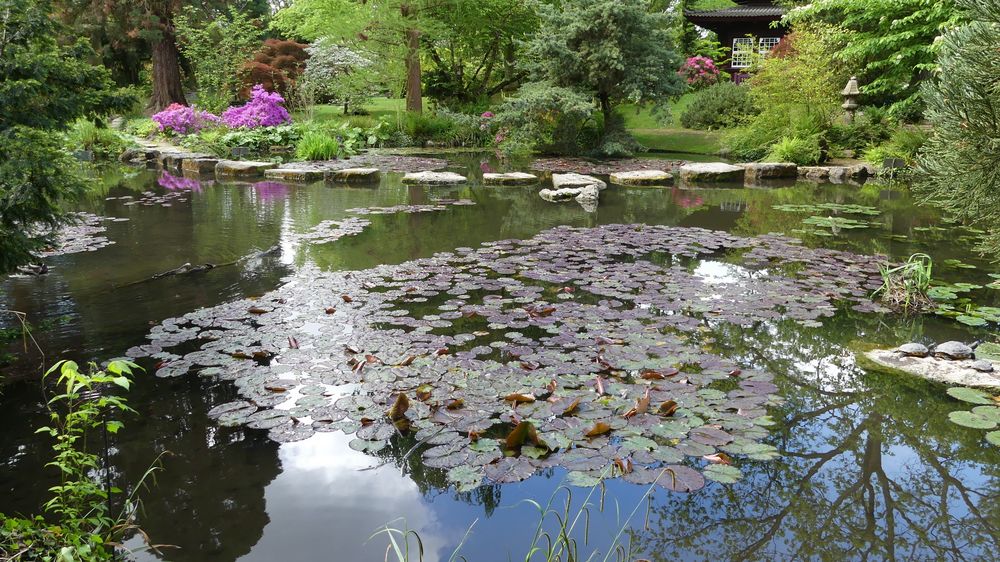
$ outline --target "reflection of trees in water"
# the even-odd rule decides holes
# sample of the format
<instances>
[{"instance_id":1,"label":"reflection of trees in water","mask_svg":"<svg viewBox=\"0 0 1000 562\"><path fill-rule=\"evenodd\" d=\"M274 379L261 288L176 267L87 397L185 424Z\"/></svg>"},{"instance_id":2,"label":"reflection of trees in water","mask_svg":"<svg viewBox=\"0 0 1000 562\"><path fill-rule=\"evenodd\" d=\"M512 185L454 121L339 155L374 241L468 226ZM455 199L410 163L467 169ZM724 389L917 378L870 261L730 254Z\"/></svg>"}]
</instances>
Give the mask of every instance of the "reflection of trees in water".
<instances>
[{"instance_id":1,"label":"reflection of trees in water","mask_svg":"<svg viewBox=\"0 0 1000 562\"><path fill-rule=\"evenodd\" d=\"M420 452L421 448L429 445L421 445L412 433L392 438L386 447L375 454L380 463L392 464L413 481L422 495L429 498L448 493L457 500L472 505L481 505L488 518L501 503L501 485L484 485L471 492L457 492L447 478L446 470L428 467L423 464Z\"/></svg>"},{"instance_id":2,"label":"reflection of trees in water","mask_svg":"<svg viewBox=\"0 0 1000 562\"><path fill-rule=\"evenodd\" d=\"M909 559L959 560L988 558L1000 545L1000 456L995 449L983 447L980 435L949 423L946 413L955 407L934 386L884 373L866 373L856 366L844 343L875 326L870 320L865 326L842 314L818 330L786 329L782 326L724 327L723 348L743 362L781 374L782 394L790 398L774 415L779 420L773 438L783 457L771 463L739 463L746 479L730 487L713 486L693 496L673 496L654 509L648 532L633 533L641 551L659 561L692 556L724 560L851 559L882 560Z\"/></svg>"},{"instance_id":3,"label":"reflection of trees in water","mask_svg":"<svg viewBox=\"0 0 1000 562\"><path fill-rule=\"evenodd\" d=\"M229 383L211 385L189 378L138 386L156 386L156 398L145 397L141 418L129 421L113 462L126 475L128 482L136 482L156 454L167 451L163 461L163 470L156 475L154 483L142 494L144 515L140 515L140 525L155 543L175 545L180 548L164 550L164 558L172 561L203 560L209 555L218 560L234 560L250 551L259 540L268 521L263 490L280 472L276 443L270 441L265 432L223 428L205 415L213 405L233 399L234 391Z\"/></svg>"}]
</instances>

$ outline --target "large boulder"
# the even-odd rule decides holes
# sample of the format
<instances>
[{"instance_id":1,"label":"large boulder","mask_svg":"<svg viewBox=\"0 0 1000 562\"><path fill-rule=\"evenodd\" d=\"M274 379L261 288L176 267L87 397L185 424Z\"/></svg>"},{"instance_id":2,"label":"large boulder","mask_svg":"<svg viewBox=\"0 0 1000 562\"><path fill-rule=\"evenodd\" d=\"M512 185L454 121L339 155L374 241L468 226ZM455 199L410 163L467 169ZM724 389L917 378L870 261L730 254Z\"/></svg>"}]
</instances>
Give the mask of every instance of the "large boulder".
<instances>
[{"instance_id":1,"label":"large boulder","mask_svg":"<svg viewBox=\"0 0 1000 562\"><path fill-rule=\"evenodd\" d=\"M798 176L801 178L819 182L824 181L828 181L830 178L830 168L823 166L804 166L798 168Z\"/></svg>"},{"instance_id":2,"label":"large boulder","mask_svg":"<svg viewBox=\"0 0 1000 562\"><path fill-rule=\"evenodd\" d=\"M414 172L405 174L402 180L403 184L430 185L456 185L466 183L467 178L459 174L451 172L440 172L424 171L422 172Z\"/></svg>"},{"instance_id":3,"label":"large boulder","mask_svg":"<svg viewBox=\"0 0 1000 562\"><path fill-rule=\"evenodd\" d=\"M680 167L680 177L683 183L742 183L745 177L746 171L743 167L718 162L716 163L692 163L686 164Z\"/></svg>"},{"instance_id":4,"label":"large boulder","mask_svg":"<svg viewBox=\"0 0 1000 562\"><path fill-rule=\"evenodd\" d=\"M747 182L756 182L761 180L776 179L795 179L798 175L798 166L793 163L781 162L783 163L751 163L745 165L746 176L745 178Z\"/></svg>"},{"instance_id":5,"label":"large boulder","mask_svg":"<svg viewBox=\"0 0 1000 562\"><path fill-rule=\"evenodd\" d=\"M550 202L559 202L571 200L579 196L583 188L572 188L550 189L546 188L539 191L539 196L543 199Z\"/></svg>"},{"instance_id":6,"label":"large boulder","mask_svg":"<svg viewBox=\"0 0 1000 562\"><path fill-rule=\"evenodd\" d=\"M606 189L607 185L605 182L592 176L574 173L567 173L563 174L552 174L552 182L554 189L558 190L564 188L581 188L590 185L594 185L600 190Z\"/></svg>"},{"instance_id":7,"label":"large boulder","mask_svg":"<svg viewBox=\"0 0 1000 562\"><path fill-rule=\"evenodd\" d=\"M483 173L483 185L531 185L539 182L538 177L532 174L520 172L513 172L509 173Z\"/></svg>"},{"instance_id":8,"label":"large boulder","mask_svg":"<svg viewBox=\"0 0 1000 562\"><path fill-rule=\"evenodd\" d=\"M196 176L213 175L219 160L215 158L191 158L183 161L181 165L181 170L185 176Z\"/></svg>"},{"instance_id":9,"label":"large boulder","mask_svg":"<svg viewBox=\"0 0 1000 562\"><path fill-rule=\"evenodd\" d=\"M673 181L673 174L660 170L640 170L636 171L631 171L614 173L610 175L610 182L613 184L629 186L657 186L670 185Z\"/></svg>"}]
</instances>

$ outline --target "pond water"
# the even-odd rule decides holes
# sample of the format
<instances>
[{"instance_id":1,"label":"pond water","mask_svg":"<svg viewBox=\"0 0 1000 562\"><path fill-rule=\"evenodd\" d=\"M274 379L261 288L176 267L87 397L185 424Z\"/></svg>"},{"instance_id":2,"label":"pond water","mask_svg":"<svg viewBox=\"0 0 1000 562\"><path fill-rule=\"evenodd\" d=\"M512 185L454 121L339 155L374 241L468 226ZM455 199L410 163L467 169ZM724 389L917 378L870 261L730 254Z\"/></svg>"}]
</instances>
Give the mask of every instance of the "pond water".
<instances>
[{"instance_id":1,"label":"pond water","mask_svg":"<svg viewBox=\"0 0 1000 562\"><path fill-rule=\"evenodd\" d=\"M113 475L123 483L135 481L164 450L163 470L145 493L140 524L154 542L177 547L138 555L140 560L215 561L382 560L386 553L386 535L368 538L386 524L419 533L427 561L448 560L457 546L469 561L523 559L540 522L538 510L524 500L572 502L571 514L584 513L574 531L581 553L607 552L612 544L632 545L633 559L672 560L914 559L919 560L991 559L1000 547L1000 452L984 442L983 432L950 424L946 414L962 407L934 384L861 368L853 353L865 345L995 338L995 325L972 329L947 318L863 312L842 306L819 325L778 317L750 322L704 322L692 329L691 343L742 368L772 374L783 402L766 409L775 423L761 440L779 451L777 460L735 459L743 478L732 484L709 483L697 492L683 493L611 479L599 488L562 488L568 473L561 465L542 466L527 480L459 491L442 469L425 466L411 436L392 437L377 453L358 452L343 432L321 432L299 441L277 444L265 430L223 426L207 412L241 397L232 381L197 375L162 378L141 374L128 399L138 412L112 446ZM484 168L527 170L527 163L503 164L473 155L452 155L449 169L470 175L470 184L456 188L403 186L397 173L370 187L297 186L270 182L200 185L193 191L176 191L176 181L147 170L105 179L103 191L81 205L81 212L129 220L103 222L110 245L91 251L51 257L47 276L0 280L0 308L28 312L47 358L104 361L146 342L156 324L200 309L267 295L288 283L308 286L314 277L399 264L497 241L530 239L558 226L657 225L726 232L743 239L776 232L801 237L806 245L903 260L916 251L933 255L938 279L986 284L996 269L974 255L975 232L943 222L935 211L916 206L904 186L796 184L784 187L734 189L608 188L593 214L574 203L543 202L533 187L484 187L478 181ZM0 403L0 512L37 513L54 475L44 468L49 444L31 434L45 420L42 393L33 377L41 358L16 344L9 348ZM754 278L732 247L673 264L705 285L723 287ZM363 229L322 245L302 238L323 221L341 221L353 217L371 221ZM850 210L849 204L878 210L841 216L872 223L858 229L803 225L803 218ZM349 209L433 204L441 199L473 201L436 211L357 215ZM153 278L186 263L219 265L205 272ZM998 291L976 290L977 303L996 305ZM150 190L149 205L127 205ZM552 532L556 518L549 516L541 526ZM702 458L690 455L685 463L704 466ZM157 361L142 360L151 374Z\"/></svg>"}]
</instances>

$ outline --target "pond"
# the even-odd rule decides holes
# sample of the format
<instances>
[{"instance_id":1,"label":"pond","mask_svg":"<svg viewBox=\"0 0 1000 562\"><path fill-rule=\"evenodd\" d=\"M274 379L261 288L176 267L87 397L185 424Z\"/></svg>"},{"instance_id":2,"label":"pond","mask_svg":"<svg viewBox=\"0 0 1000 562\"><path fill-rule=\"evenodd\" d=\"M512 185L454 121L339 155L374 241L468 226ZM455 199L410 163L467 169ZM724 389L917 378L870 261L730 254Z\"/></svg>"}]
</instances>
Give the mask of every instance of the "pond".
<instances>
[{"instance_id":1,"label":"pond","mask_svg":"<svg viewBox=\"0 0 1000 562\"><path fill-rule=\"evenodd\" d=\"M103 361L133 351L146 370L128 397L136 411L110 450L115 479L134 483L162 451L164 469L145 493L139 524L155 543L175 546L139 560L212 561L382 560L389 540L379 528L412 529L422 538L425 561L448 560L458 546L467 560L524 559L541 520L530 500L570 507L581 554L630 545L633 560L986 559L1000 547L1000 451L984 442L982 432L950 424L947 413L963 407L934 384L861 367L854 353L871 345L895 346L907 341L981 340L995 334L995 326L969 327L944 317L888 314L866 299L876 283L875 253L901 261L917 251L933 255L938 279L987 284L995 268L972 252L977 234L915 204L904 185L797 184L772 188L608 188L594 213L575 203L545 203L534 188L481 186L482 171L528 170L530 162L499 163L488 156L449 154L449 169L471 177L463 187L406 187L396 173L367 188L269 182L199 184L140 170L109 177L79 211L119 220L96 221L94 250L50 257L48 275L0 280L0 308L29 312L45 357ZM35 372L42 358L16 344L9 347L0 410L0 512L38 512L54 476L44 469L49 444L31 433L46 420ZM673 420L714 419L730 433L694 435L686 425L675 438L641 422L663 412L670 384L691 387ZM700 476L717 453L729 451L741 477L725 484ZM499 451L522 421L542 419L538 442L524 435L505 458ZM404 416L352 417L351 408L397 408L400 393L409 394ZM615 459L636 471L593 488L574 486L616 466ZM676 466L669 485L650 485L641 465L660 466ZM761 423L738 425L722 400L736 400ZM458 438L444 439L440 429L470 409ZM225 361L188 358L196 350L226 350ZM578 357L579 344L568 334L588 334L593 354ZM585 458L546 451L562 438ZM205 271L159 276L184 265L214 264ZM975 300L996 306L999 290L979 289ZM400 368L421 382L402 392ZM540 523L553 533L555 516ZM772 234L799 237L802 246ZM455 393L437 394L445 382Z\"/></svg>"}]
</instances>

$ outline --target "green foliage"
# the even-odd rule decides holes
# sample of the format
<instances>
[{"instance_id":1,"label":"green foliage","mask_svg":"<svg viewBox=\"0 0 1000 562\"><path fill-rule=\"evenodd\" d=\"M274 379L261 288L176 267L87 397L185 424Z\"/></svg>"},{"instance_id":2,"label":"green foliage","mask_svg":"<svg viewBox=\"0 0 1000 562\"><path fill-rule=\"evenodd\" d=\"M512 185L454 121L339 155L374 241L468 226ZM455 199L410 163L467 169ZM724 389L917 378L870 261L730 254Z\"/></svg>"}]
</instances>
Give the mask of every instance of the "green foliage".
<instances>
[{"instance_id":1,"label":"green foliage","mask_svg":"<svg viewBox=\"0 0 1000 562\"><path fill-rule=\"evenodd\" d=\"M58 133L78 118L128 108L134 101L127 92L114 89L107 70L87 64L89 51L83 41L67 46L56 43L56 23L49 17L51 5L47 0L8 0L0 14L0 273L31 261L32 254L50 243L56 229L70 220L64 215L64 206L84 191L85 183L75 171L77 167L64 149Z\"/></svg>"},{"instance_id":2,"label":"green foliage","mask_svg":"<svg viewBox=\"0 0 1000 562\"><path fill-rule=\"evenodd\" d=\"M314 161L321 160L330 160L336 158L340 150L340 146L336 139L325 133L319 132L306 132L297 143L296 148L296 155L297 159Z\"/></svg>"},{"instance_id":3,"label":"green foliage","mask_svg":"<svg viewBox=\"0 0 1000 562\"><path fill-rule=\"evenodd\" d=\"M749 88L729 82L720 82L699 91L693 94L693 99L680 116L680 123L684 128L706 130L735 127L745 123L759 113L752 101L749 94Z\"/></svg>"},{"instance_id":4,"label":"green foliage","mask_svg":"<svg viewBox=\"0 0 1000 562\"><path fill-rule=\"evenodd\" d=\"M258 154L268 153L271 147L283 147L294 146L302 136L302 128L295 125L280 125L267 127L259 127L251 129L235 129L222 133L217 141L227 148L240 147L249 148L251 152Z\"/></svg>"},{"instance_id":5,"label":"green foliage","mask_svg":"<svg viewBox=\"0 0 1000 562\"><path fill-rule=\"evenodd\" d=\"M872 147L864 152L864 160L880 167L886 159L903 159L907 165L913 165L916 161L918 153L929 137L929 133L921 129L913 127L901 127L892 133L891 137L887 142Z\"/></svg>"},{"instance_id":6,"label":"green foliage","mask_svg":"<svg viewBox=\"0 0 1000 562\"><path fill-rule=\"evenodd\" d=\"M824 159L825 136L840 110L841 77L831 56L837 45L837 37L828 27L800 28L787 36L787 46L783 52L760 60L750 81L750 96L753 104L762 110L748 124L729 133L723 141L727 150L736 158L754 160L765 157L771 150L771 146L787 138L784 151L803 154L803 162L814 163ZM820 158L814 158L814 141L821 147Z\"/></svg>"},{"instance_id":7,"label":"green foliage","mask_svg":"<svg viewBox=\"0 0 1000 562\"><path fill-rule=\"evenodd\" d=\"M102 469L99 456L88 447L87 436L98 430L115 435L123 426L122 422L113 419L113 415L132 412L125 399L110 392L114 388L129 390L135 364L113 360L104 372L95 369L89 374L82 373L76 363L62 360L46 372L45 379L59 372L55 383L58 393L47 402L50 413L50 426L38 428L37 433L48 434L53 440L53 460L47 465L58 469L59 483L49 489L53 497L44 505L53 522L41 516L30 519L3 518L4 524L0 531L0 554L23 560L100 561L113 559L115 546L121 542L137 509L133 496L127 497L120 515L111 513L108 502L110 493L116 492L95 478Z\"/></svg>"},{"instance_id":8,"label":"green foliage","mask_svg":"<svg viewBox=\"0 0 1000 562\"><path fill-rule=\"evenodd\" d=\"M803 138L797 137L784 137L772 146L764 160L772 162L790 162L801 165L810 165L819 163L822 159L822 149L820 145L819 135L811 135Z\"/></svg>"},{"instance_id":9,"label":"green foliage","mask_svg":"<svg viewBox=\"0 0 1000 562\"><path fill-rule=\"evenodd\" d=\"M556 154L580 154L587 141L585 134L588 125L595 125L592 115L594 108L590 99L570 89L535 83L522 87L515 97L509 98L499 109L495 119L498 129L497 142L502 151L509 153L519 153L535 151Z\"/></svg>"},{"instance_id":10,"label":"green foliage","mask_svg":"<svg viewBox=\"0 0 1000 562\"><path fill-rule=\"evenodd\" d=\"M158 124L147 117L143 116L130 119L126 122L123 128L124 132L137 137L146 139L151 138L159 132Z\"/></svg>"},{"instance_id":11,"label":"green foliage","mask_svg":"<svg viewBox=\"0 0 1000 562\"><path fill-rule=\"evenodd\" d=\"M880 265L880 271L883 281L883 285L873 293L873 296L881 296L882 301L905 311L920 310L928 307L931 303L928 295L932 279L933 263L931 257L926 254L918 253L910 256L906 263L896 266L885 264Z\"/></svg>"},{"instance_id":12,"label":"green foliage","mask_svg":"<svg viewBox=\"0 0 1000 562\"><path fill-rule=\"evenodd\" d=\"M66 135L66 145L69 150L88 150L93 152L95 159L115 159L131 144L117 132L87 119L79 119L72 124Z\"/></svg>"},{"instance_id":13,"label":"green foliage","mask_svg":"<svg viewBox=\"0 0 1000 562\"><path fill-rule=\"evenodd\" d=\"M193 73L198 86L198 105L209 112L217 113L229 106L235 99L243 84L242 75L244 67L261 45L261 33L253 19L242 11L232 7L226 12L217 14L212 17L202 17L194 7L189 6L174 19L180 49L193 68Z\"/></svg>"},{"instance_id":14,"label":"green foliage","mask_svg":"<svg viewBox=\"0 0 1000 562\"><path fill-rule=\"evenodd\" d=\"M953 0L817 0L790 11L786 19L795 24L820 22L837 26L846 44L834 52L835 64L858 70L864 104L890 105L895 116L901 118L918 116L921 108L920 85L936 68L936 55L942 35L961 21L962 17Z\"/></svg>"},{"instance_id":15,"label":"green foliage","mask_svg":"<svg viewBox=\"0 0 1000 562\"><path fill-rule=\"evenodd\" d=\"M685 86L677 73L681 61L665 28L667 17L660 12L651 13L646 0L579 0L559 5L539 4L541 26L526 47L527 65L535 82L576 91L586 98L596 99L605 119L604 134L611 133L613 106L623 102L664 106L670 98L684 92Z\"/></svg>"},{"instance_id":16,"label":"green foliage","mask_svg":"<svg viewBox=\"0 0 1000 562\"><path fill-rule=\"evenodd\" d=\"M927 83L923 91L927 106L927 116L933 127L933 134L923 148L918 161L915 189L925 200L948 210L960 219L982 226L989 232L980 246L982 251L995 257L1000 255L1000 195L1000 121L995 117L1000 111L1000 91L995 86L996 69L1000 67L1000 52L995 48L1000 41L1000 0L962 0L961 5L967 9L974 21L947 34L940 46L940 71L932 82Z\"/></svg>"}]
</instances>

